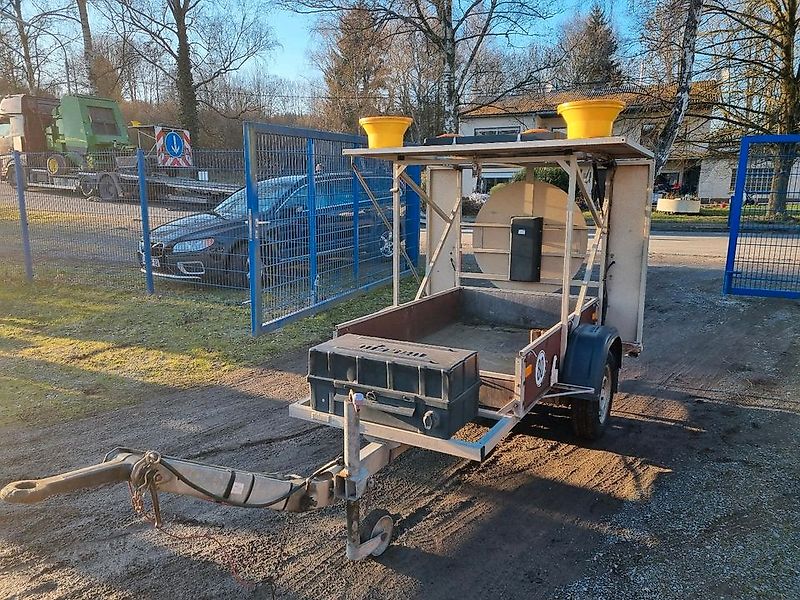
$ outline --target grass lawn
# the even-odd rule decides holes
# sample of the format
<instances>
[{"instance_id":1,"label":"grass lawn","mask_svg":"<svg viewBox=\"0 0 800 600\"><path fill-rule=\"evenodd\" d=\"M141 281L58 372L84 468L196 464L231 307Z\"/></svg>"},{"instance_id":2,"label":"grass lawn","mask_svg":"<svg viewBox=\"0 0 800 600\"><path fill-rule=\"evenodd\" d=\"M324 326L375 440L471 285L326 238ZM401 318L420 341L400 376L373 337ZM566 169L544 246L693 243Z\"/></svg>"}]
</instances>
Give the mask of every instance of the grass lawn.
<instances>
[{"instance_id":1,"label":"grass lawn","mask_svg":"<svg viewBox=\"0 0 800 600\"><path fill-rule=\"evenodd\" d=\"M709 207L703 206L700 210L700 214L675 214L653 211L651 212L651 222L668 223L701 224L719 224L726 225L728 220L728 213L729 211L727 207ZM590 211L583 211L587 224L594 225Z\"/></svg>"},{"instance_id":2,"label":"grass lawn","mask_svg":"<svg viewBox=\"0 0 800 600\"><path fill-rule=\"evenodd\" d=\"M673 214L652 210L651 219L654 222L702 223L727 224L729 211L728 207L709 207L701 206L700 214Z\"/></svg>"},{"instance_id":3,"label":"grass lawn","mask_svg":"<svg viewBox=\"0 0 800 600\"><path fill-rule=\"evenodd\" d=\"M103 278L95 274L92 286L37 267L35 282L27 283L19 270L0 266L0 421L0 426L16 423L45 423L83 416L134 402L154 392L209 384L238 368L255 366L271 358L305 347L330 335L336 323L383 308L391 302L391 288L387 286L285 327L280 331L253 339L249 334L249 307L241 306L242 292L204 290L186 287L162 295L146 296L139 276ZM404 296L413 295L413 280L405 285Z\"/></svg>"}]
</instances>

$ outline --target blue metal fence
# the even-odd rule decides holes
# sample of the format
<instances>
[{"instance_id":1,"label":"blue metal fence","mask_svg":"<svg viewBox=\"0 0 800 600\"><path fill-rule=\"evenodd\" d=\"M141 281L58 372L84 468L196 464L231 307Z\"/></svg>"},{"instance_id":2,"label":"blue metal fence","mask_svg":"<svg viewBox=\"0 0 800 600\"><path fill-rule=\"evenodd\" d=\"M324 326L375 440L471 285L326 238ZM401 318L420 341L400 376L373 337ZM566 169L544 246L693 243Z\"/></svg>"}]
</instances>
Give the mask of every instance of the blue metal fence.
<instances>
[{"instance_id":1,"label":"blue metal fence","mask_svg":"<svg viewBox=\"0 0 800 600\"><path fill-rule=\"evenodd\" d=\"M765 135L746 137L742 140L730 215L730 234L724 281L723 293L773 297L800 298L800 160L800 135Z\"/></svg>"},{"instance_id":2,"label":"blue metal fence","mask_svg":"<svg viewBox=\"0 0 800 600\"><path fill-rule=\"evenodd\" d=\"M373 194L372 199L352 170L350 160L342 156L342 149L365 146L366 139L357 136L247 122L244 127L246 183L249 236L249 269L252 334L258 335L391 279L392 233L392 183L391 166L383 161L359 160L359 168ZM403 233L400 243L406 247L411 263L417 265L419 242L419 198L410 190L404 189L402 205Z\"/></svg>"},{"instance_id":3,"label":"blue metal fence","mask_svg":"<svg viewBox=\"0 0 800 600\"><path fill-rule=\"evenodd\" d=\"M218 297L225 303L250 303L252 334L257 335L391 278L392 214L390 165L375 161L359 161L359 169L377 196L373 204L341 150L364 145L364 138L326 132L250 123L244 126L244 151L194 150L191 167L161 167L155 157L140 150L98 153L89 161L53 161L50 153L15 153L0 157L3 180L0 184L0 259L7 264L25 267L27 277L71 279L90 285L107 285L111 277L124 277L126 287L139 280L148 293L202 294L202 301ZM417 262L419 243L419 198L410 190L404 190L402 240L412 263Z\"/></svg>"}]
</instances>

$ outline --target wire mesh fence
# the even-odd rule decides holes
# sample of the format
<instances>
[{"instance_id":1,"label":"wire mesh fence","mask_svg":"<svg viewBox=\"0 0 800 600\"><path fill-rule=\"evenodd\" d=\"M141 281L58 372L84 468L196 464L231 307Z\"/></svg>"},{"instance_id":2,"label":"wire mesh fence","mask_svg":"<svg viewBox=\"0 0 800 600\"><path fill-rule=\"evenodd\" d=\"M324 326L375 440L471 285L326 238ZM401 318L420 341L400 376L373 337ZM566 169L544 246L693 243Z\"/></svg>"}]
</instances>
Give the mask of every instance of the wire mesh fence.
<instances>
[{"instance_id":1,"label":"wire mesh fence","mask_svg":"<svg viewBox=\"0 0 800 600\"><path fill-rule=\"evenodd\" d=\"M800 160L800 135L784 136L756 136L743 138L731 212L731 229L724 287L725 293L767 296L778 296L800 298Z\"/></svg>"},{"instance_id":2,"label":"wire mesh fence","mask_svg":"<svg viewBox=\"0 0 800 600\"><path fill-rule=\"evenodd\" d=\"M9 178L14 179L13 155L9 154L0 154L0 172L3 176L0 182L0 262L4 274L18 275L23 273L24 265L24 254L21 234L19 201L15 187L11 185Z\"/></svg>"},{"instance_id":3,"label":"wire mesh fence","mask_svg":"<svg viewBox=\"0 0 800 600\"><path fill-rule=\"evenodd\" d=\"M364 140L359 137L252 124L248 139L250 146L248 164L252 177L250 204L254 210L261 269L259 293L254 297L260 316L253 324L256 330L269 330L302 312L310 310L364 288L387 280L392 276L393 181L390 163L383 161L357 159L353 170L350 159L341 155L344 149L363 146ZM417 202L416 219L406 219L408 193L405 186L401 186L401 243L405 246L409 231L418 236L419 223Z\"/></svg>"},{"instance_id":4,"label":"wire mesh fence","mask_svg":"<svg viewBox=\"0 0 800 600\"><path fill-rule=\"evenodd\" d=\"M13 156L9 156L4 166L3 203L14 201L16 228L20 227L20 206L18 190L22 188L31 261L42 277L74 278L80 281L90 281L120 275L135 265L136 244L141 230L140 212L134 189L130 189L116 175L115 164L117 157L126 155L122 150L79 156L51 153L26 153L18 155L20 175L18 180Z\"/></svg>"},{"instance_id":5,"label":"wire mesh fence","mask_svg":"<svg viewBox=\"0 0 800 600\"><path fill-rule=\"evenodd\" d=\"M0 191L0 256L7 265L22 270L28 256L37 279L56 279L101 286L118 277L152 292L190 294L199 289L209 291L224 302L251 302L253 333L261 332L263 323L276 325L303 312L389 279L392 274L393 180L389 163L359 159L356 164L361 180L341 151L364 144L359 137L270 126L255 126L250 160L242 150L194 150L182 166L168 165L156 154L126 149L79 155L47 153L17 153L2 157ZM418 199L412 215L407 215L407 190L401 185L401 245L412 235L411 252L416 262L419 234Z\"/></svg>"},{"instance_id":6,"label":"wire mesh fence","mask_svg":"<svg viewBox=\"0 0 800 600\"><path fill-rule=\"evenodd\" d=\"M156 291L177 290L198 286L235 290L243 302L245 298L248 231L244 200L243 156L240 150L223 151L194 149L190 166L175 167L160 165L155 157L145 156L131 167L141 185L147 210L150 270ZM138 261L144 270L146 265L145 241L142 235L138 248Z\"/></svg>"}]
</instances>

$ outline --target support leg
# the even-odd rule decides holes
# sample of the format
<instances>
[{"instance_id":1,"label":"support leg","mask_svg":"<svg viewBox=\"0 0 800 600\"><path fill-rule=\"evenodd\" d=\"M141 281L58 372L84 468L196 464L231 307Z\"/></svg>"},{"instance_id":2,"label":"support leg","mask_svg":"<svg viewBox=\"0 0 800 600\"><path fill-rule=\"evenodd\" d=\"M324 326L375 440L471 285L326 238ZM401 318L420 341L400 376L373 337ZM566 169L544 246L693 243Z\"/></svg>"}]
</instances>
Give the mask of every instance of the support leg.
<instances>
[{"instance_id":1,"label":"support leg","mask_svg":"<svg viewBox=\"0 0 800 600\"><path fill-rule=\"evenodd\" d=\"M360 421L358 411L359 406L363 401L363 395L351 392L349 401L345 403L344 446L345 470L344 469L343 493L346 506L346 522L347 532L346 555L349 560L360 560L370 555L380 555L388 546L391 538L392 528L391 516L381 514L379 519L367 519L366 524L369 531L362 532L360 513L360 498L363 494L369 477L369 472L361 465L360 450Z\"/></svg>"}]
</instances>

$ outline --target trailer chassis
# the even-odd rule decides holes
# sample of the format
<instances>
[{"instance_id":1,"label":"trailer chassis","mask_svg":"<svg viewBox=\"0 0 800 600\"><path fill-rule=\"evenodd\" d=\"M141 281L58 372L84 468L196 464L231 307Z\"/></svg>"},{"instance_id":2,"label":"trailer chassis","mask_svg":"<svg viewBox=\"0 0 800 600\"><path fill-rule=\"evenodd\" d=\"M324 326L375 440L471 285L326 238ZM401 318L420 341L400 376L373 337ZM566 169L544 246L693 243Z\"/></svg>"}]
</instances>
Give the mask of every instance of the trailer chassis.
<instances>
[{"instance_id":1,"label":"trailer chassis","mask_svg":"<svg viewBox=\"0 0 800 600\"><path fill-rule=\"evenodd\" d=\"M559 164L569 175L567 221L559 322L534 338L518 353L514 376L481 372L482 377L510 380L513 393L509 401L499 408L481 407L478 416L495 422L477 441L432 438L423 434L360 420L364 394L351 389L342 416L313 410L308 399L289 405L290 414L305 420L343 429L344 454L319 468L307 477L254 473L164 456L154 451L114 450L99 464L43 479L14 481L0 491L0 499L13 503L30 504L58 494L127 481L135 498L150 494L156 526L162 526L157 494L161 492L186 495L231 506L301 512L323 508L341 500L345 505L347 535L346 554L351 561L382 554L390 543L393 523L387 511L374 511L362 519L360 502L370 478L412 446L481 462L541 400L569 398L579 400L598 391L596 387L565 382L560 375L567 353L569 335L583 323L603 323L609 299L604 289L608 272L607 239L612 211L610 195L599 205L590 180L597 157L609 151L606 163L613 166L615 158L633 158L648 167L652 156L648 151L619 137L600 140L577 140L508 144L478 144L468 147L344 151L353 158L353 171L373 198L358 170L356 156L393 160L394 214L400 214L400 184L412 185L442 222L444 227L430 257L414 303L436 300L438 291L431 286L436 277L435 266L455 226L459 224L460 196L452 206L440 206L435 199L404 177L406 164L420 164L441 168L470 164L479 169L482 164L503 165ZM587 252L586 276L576 282L572 279L570 242L572 211L578 186L583 189L598 230ZM641 311L644 288L643 273L636 273L625 285L640 292L625 350L636 354L641 348ZM375 316L403 309L399 301L402 244L396 243L393 250L394 307ZM598 297L586 299L596 256L601 256ZM649 228L649 201L644 222L644 256L634 257L646 265L646 239ZM570 311L570 289L579 286L574 310ZM583 152L588 154L590 170L579 170ZM547 349L548 357L544 371L537 360ZM460 279L459 257L453 264L455 275ZM399 220L395 220L395 241L400 239ZM362 449L362 435L369 441Z\"/></svg>"}]
</instances>

